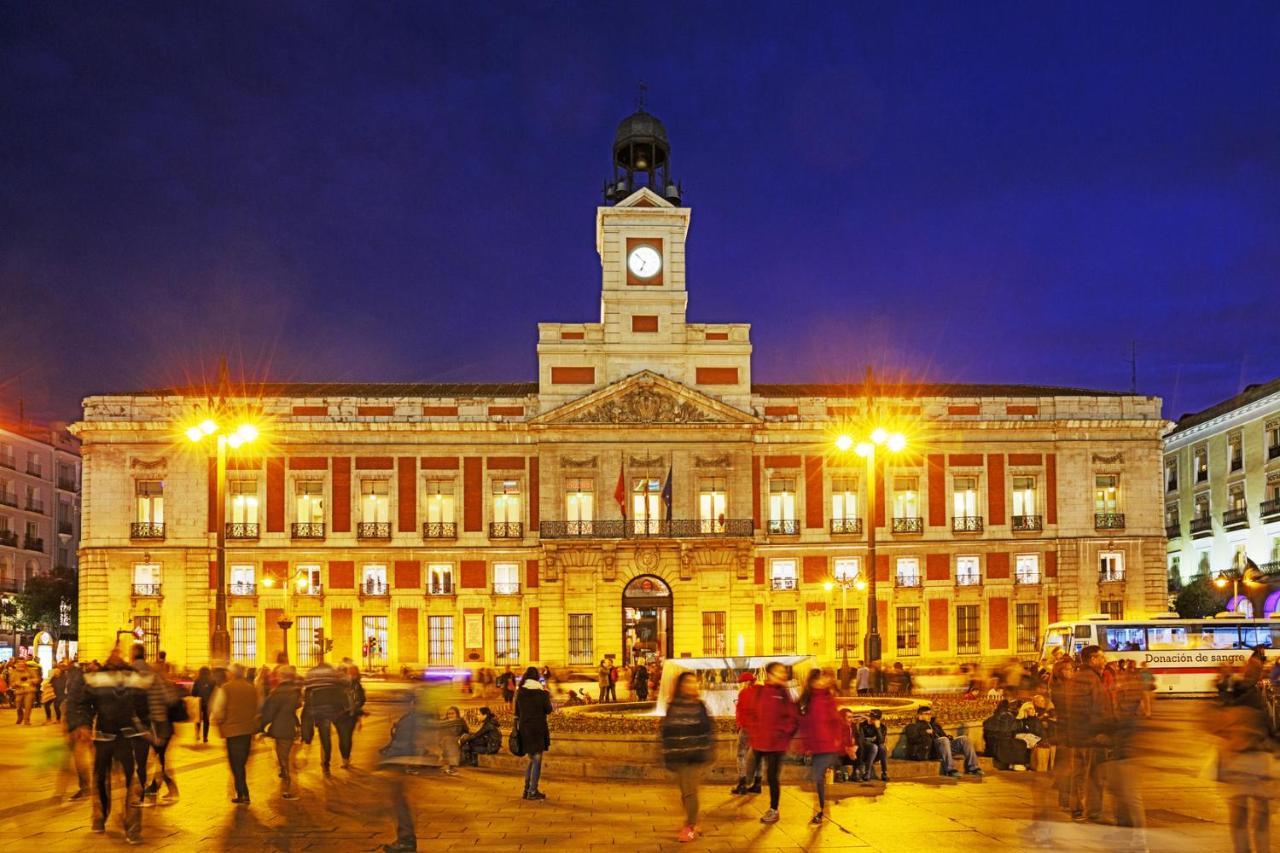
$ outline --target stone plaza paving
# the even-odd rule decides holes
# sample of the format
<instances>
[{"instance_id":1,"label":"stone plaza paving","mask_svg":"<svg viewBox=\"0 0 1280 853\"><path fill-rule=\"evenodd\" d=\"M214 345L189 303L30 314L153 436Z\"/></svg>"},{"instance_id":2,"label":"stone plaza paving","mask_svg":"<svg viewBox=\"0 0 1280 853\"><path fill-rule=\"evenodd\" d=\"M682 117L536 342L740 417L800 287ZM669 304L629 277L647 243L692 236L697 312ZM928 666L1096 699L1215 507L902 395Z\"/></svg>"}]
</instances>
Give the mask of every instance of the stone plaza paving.
<instances>
[{"instance_id":1,"label":"stone plaza paving","mask_svg":"<svg viewBox=\"0 0 1280 853\"><path fill-rule=\"evenodd\" d=\"M520 800L522 780L509 772L464 768L452 779L431 771L410 779L421 850L799 850L832 848L889 851L1029 849L1034 786L1044 780L1033 773L998 772L980 780L928 778L880 785L837 785L829 823L812 828L813 792L797 786L784 787L780 822L769 827L758 822L768 796L734 797L721 785L702 787L703 836L690 845L675 842L682 815L674 786L565 778L555 772L554 736L544 774L545 803ZM282 801L269 744L256 745L250 764L251 807L231 806L230 780L221 739L212 731L208 746L194 743L191 724L184 724L169 759L181 789L181 801L143 810L144 848L171 850L368 851L393 838L386 774L376 770L377 751L402 707L388 702L370 702L370 716L357 736L352 770L341 770L336 757L329 780L320 774L318 743L299 749L299 800ZM65 802L76 783L56 767L62 739L58 725L16 727L11 709L0 710L0 838L23 841L23 849L40 853L125 848L118 796L104 836L89 833L89 802ZM1213 851L1230 849L1225 805L1214 783L1201 778L1210 757L1212 740L1196 721L1205 703L1169 700L1157 704L1157 718L1170 728L1171 750L1148 775L1146 789L1151 851ZM1112 826L1072 824L1054 809L1054 850L1124 850L1124 831Z\"/></svg>"}]
</instances>

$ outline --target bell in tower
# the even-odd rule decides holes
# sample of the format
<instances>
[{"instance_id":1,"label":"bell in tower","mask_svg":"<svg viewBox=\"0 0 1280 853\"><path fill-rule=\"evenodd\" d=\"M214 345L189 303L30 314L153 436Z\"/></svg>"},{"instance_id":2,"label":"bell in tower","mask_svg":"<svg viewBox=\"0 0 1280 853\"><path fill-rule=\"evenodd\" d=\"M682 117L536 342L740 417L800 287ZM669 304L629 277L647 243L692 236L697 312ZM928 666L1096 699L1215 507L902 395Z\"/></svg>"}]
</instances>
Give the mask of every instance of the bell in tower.
<instances>
[{"instance_id":1,"label":"bell in tower","mask_svg":"<svg viewBox=\"0 0 1280 853\"><path fill-rule=\"evenodd\" d=\"M682 188L671 179L669 173L670 145L662 122L646 112L642 101L636 112L622 120L617 130L613 147L613 179L604 186L604 197L607 203L613 204L625 199L641 187L645 187L663 197L674 205L679 205Z\"/></svg>"}]
</instances>

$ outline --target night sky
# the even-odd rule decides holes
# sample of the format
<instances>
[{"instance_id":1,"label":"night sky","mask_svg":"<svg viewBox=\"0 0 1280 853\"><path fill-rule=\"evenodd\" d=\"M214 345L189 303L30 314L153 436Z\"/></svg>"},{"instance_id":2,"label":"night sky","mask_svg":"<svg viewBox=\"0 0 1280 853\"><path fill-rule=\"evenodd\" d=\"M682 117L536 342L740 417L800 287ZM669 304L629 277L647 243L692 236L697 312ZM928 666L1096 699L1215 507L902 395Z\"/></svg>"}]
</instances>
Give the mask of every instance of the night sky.
<instances>
[{"instance_id":1,"label":"night sky","mask_svg":"<svg viewBox=\"0 0 1280 853\"><path fill-rule=\"evenodd\" d=\"M1137 342L1138 391L1162 396L1171 419L1280 374L1280 7L1273 3L1123 4L608 4L87 3L10 2L0 12L0 413L74 420L82 396L210 377L222 352L249 375L284 380L449 381L535 380L536 322L599 320L599 270L593 224L617 123L635 108L639 82L672 138L672 166L693 212L689 246L690 320L753 323L756 382L848 381L872 362L889 375L933 381L1020 382L1128 389L1130 342Z\"/></svg>"}]
</instances>

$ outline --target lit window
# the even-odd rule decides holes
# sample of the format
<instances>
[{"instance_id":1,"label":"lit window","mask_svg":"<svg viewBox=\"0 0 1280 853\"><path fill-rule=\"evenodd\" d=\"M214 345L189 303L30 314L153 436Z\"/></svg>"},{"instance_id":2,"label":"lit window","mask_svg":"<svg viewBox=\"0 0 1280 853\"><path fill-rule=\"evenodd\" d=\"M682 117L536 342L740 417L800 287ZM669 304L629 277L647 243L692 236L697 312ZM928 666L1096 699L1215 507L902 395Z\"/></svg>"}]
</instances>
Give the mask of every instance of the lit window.
<instances>
[{"instance_id":1,"label":"lit window","mask_svg":"<svg viewBox=\"0 0 1280 853\"><path fill-rule=\"evenodd\" d=\"M388 616L364 616L363 621L363 646L364 656L369 665L386 664L388 634L387 633Z\"/></svg>"},{"instance_id":2,"label":"lit window","mask_svg":"<svg viewBox=\"0 0 1280 853\"><path fill-rule=\"evenodd\" d=\"M1209 474L1208 452L1206 447L1200 446L1193 451L1193 467L1196 483L1207 482Z\"/></svg>"},{"instance_id":3,"label":"lit window","mask_svg":"<svg viewBox=\"0 0 1280 853\"><path fill-rule=\"evenodd\" d=\"M1012 478L1012 496L1013 516L1018 517L1029 517L1037 515L1036 482L1035 477L1025 476L1017 476Z\"/></svg>"},{"instance_id":4,"label":"lit window","mask_svg":"<svg viewBox=\"0 0 1280 853\"><path fill-rule=\"evenodd\" d=\"M594 517L594 481L588 478L569 478L565 484L566 519L571 525L591 522Z\"/></svg>"},{"instance_id":5,"label":"lit window","mask_svg":"<svg viewBox=\"0 0 1280 853\"><path fill-rule=\"evenodd\" d=\"M918 607L897 607L896 612L896 647L898 655L919 655L920 612Z\"/></svg>"},{"instance_id":6,"label":"lit window","mask_svg":"<svg viewBox=\"0 0 1280 853\"><path fill-rule=\"evenodd\" d=\"M299 564L297 568L297 580L295 580L295 589L299 594L308 595L318 595L322 593L321 566L313 564Z\"/></svg>"},{"instance_id":7,"label":"lit window","mask_svg":"<svg viewBox=\"0 0 1280 853\"><path fill-rule=\"evenodd\" d=\"M385 479L365 479L361 481L360 518L362 522L376 524L389 524L389 482Z\"/></svg>"},{"instance_id":8,"label":"lit window","mask_svg":"<svg viewBox=\"0 0 1280 853\"><path fill-rule=\"evenodd\" d=\"M256 665L256 618L252 616L234 616L231 620L232 624L231 639L231 657L233 662L249 666Z\"/></svg>"},{"instance_id":9,"label":"lit window","mask_svg":"<svg viewBox=\"0 0 1280 853\"><path fill-rule=\"evenodd\" d=\"M296 521L300 524L324 524L324 511L323 482L318 480L298 480L295 485Z\"/></svg>"},{"instance_id":10,"label":"lit window","mask_svg":"<svg viewBox=\"0 0 1280 853\"><path fill-rule=\"evenodd\" d=\"M379 595L384 594L387 590L387 573L385 564L365 564L362 570L362 588L366 594Z\"/></svg>"},{"instance_id":11,"label":"lit window","mask_svg":"<svg viewBox=\"0 0 1280 853\"><path fill-rule=\"evenodd\" d=\"M1165 467L1165 479L1166 491L1171 492L1178 490L1178 463L1176 458L1166 460Z\"/></svg>"},{"instance_id":12,"label":"lit window","mask_svg":"<svg viewBox=\"0 0 1280 853\"><path fill-rule=\"evenodd\" d=\"M726 480L719 478L702 480L699 486L699 513L700 531L704 533L717 533L724 532L726 524L727 502Z\"/></svg>"},{"instance_id":13,"label":"lit window","mask_svg":"<svg viewBox=\"0 0 1280 853\"><path fill-rule=\"evenodd\" d=\"M634 481L632 493L633 526L636 533L651 534L659 532L661 525L660 503L662 483L656 478L645 478Z\"/></svg>"},{"instance_id":14,"label":"lit window","mask_svg":"<svg viewBox=\"0 0 1280 853\"><path fill-rule=\"evenodd\" d=\"M772 650L773 654L794 654L796 650L796 610L775 610L772 614L773 639Z\"/></svg>"},{"instance_id":15,"label":"lit window","mask_svg":"<svg viewBox=\"0 0 1280 853\"><path fill-rule=\"evenodd\" d=\"M903 587L915 587L921 584L919 561L918 558L910 557L897 558L896 569L897 585Z\"/></svg>"},{"instance_id":16,"label":"lit window","mask_svg":"<svg viewBox=\"0 0 1280 853\"><path fill-rule=\"evenodd\" d=\"M428 616L428 664L435 666L449 665L453 663L453 616Z\"/></svg>"},{"instance_id":17,"label":"lit window","mask_svg":"<svg viewBox=\"0 0 1280 853\"><path fill-rule=\"evenodd\" d=\"M239 524L254 525L259 523L258 518L259 503L256 481L249 479L238 479L231 481L228 485L231 501L231 524Z\"/></svg>"},{"instance_id":18,"label":"lit window","mask_svg":"<svg viewBox=\"0 0 1280 853\"><path fill-rule=\"evenodd\" d=\"M920 517L918 485L917 477L894 477L893 482L893 518L915 518Z\"/></svg>"},{"instance_id":19,"label":"lit window","mask_svg":"<svg viewBox=\"0 0 1280 853\"><path fill-rule=\"evenodd\" d=\"M957 654L980 654L980 606L976 604L956 605L957 649Z\"/></svg>"},{"instance_id":20,"label":"lit window","mask_svg":"<svg viewBox=\"0 0 1280 853\"><path fill-rule=\"evenodd\" d=\"M1202 492L1195 495L1193 500L1194 518L1200 520L1209 518L1210 512L1210 504L1208 492Z\"/></svg>"},{"instance_id":21,"label":"lit window","mask_svg":"<svg viewBox=\"0 0 1280 853\"><path fill-rule=\"evenodd\" d=\"M769 506L769 520L773 522L794 523L796 519L796 481L792 478L771 478L770 483Z\"/></svg>"},{"instance_id":22,"label":"lit window","mask_svg":"<svg viewBox=\"0 0 1280 853\"><path fill-rule=\"evenodd\" d=\"M1015 608L1016 640L1016 648L1018 652L1032 652L1037 650L1040 637L1039 605L1035 603L1018 603Z\"/></svg>"},{"instance_id":23,"label":"lit window","mask_svg":"<svg viewBox=\"0 0 1280 853\"><path fill-rule=\"evenodd\" d=\"M238 564L229 566L230 590L231 595L252 595L255 591L255 567L251 564Z\"/></svg>"},{"instance_id":24,"label":"lit window","mask_svg":"<svg viewBox=\"0 0 1280 853\"><path fill-rule=\"evenodd\" d=\"M133 586L135 594L144 595L155 595L159 594L161 583L161 565L157 563L136 563L133 568Z\"/></svg>"},{"instance_id":25,"label":"lit window","mask_svg":"<svg viewBox=\"0 0 1280 853\"><path fill-rule=\"evenodd\" d=\"M836 521L851 521L859 518L857 494L857 482L854 478L846 477L838 477L832 479L832 509L831 518Z\"/></svg>"},{"instance_id":26,"label":"lit window","mask_svg":"<svg viewBox=\"0 0 1280 853\"><path fill-rule=\"evenodd\" d=\"M499 664L512 664L518 662L519 656L520 617L516 615L497 615L495 619L495 662Z\"/></svg>"},{"instance_id":27,"label":"lit window","mask_svg":"<svg viewBox=\"0 0 1280 853\"><path fill-rule=\"evenodd\" d=\"M838 581L846 582L852 582L858 579L860 571L860 561L858 557L835 558L833 574Z\"/></svg>"},{"instance_id":28,"label":"lit window","mask_svg":"<svg viewBox=\"0 0 1280 853\"><path fill-rule=\"evenodd\" d=\"M726 613L722 611L702 612L703 640L703 656L724 656L727 652L726 625ZM585 663L591 663L590 655L588 657Z\"/></svg>"},{"instance_id":29,"label":"lit window","mask_svg":"<svg viewBox=\"0 0 1280 853\"><path fill-rule=\"evenodd\" d=\"M301 667L313 667L319 661L324 651L317 643L316 631L323 626L322 617L318 615L298 615L295 627L296 635L296 664Z\"/></svg>"},{"instance_id":30,"label":"lit window","mask_svg":"<svg viewBox=\"0 0 1280 853\"><path fill-rule=\"evenodd\" d=\"M776 590L791 590L796 588L796 561L789 559L775 559L770 562L770 574L772 588Z\"/></svg>"},{"instance_id":31,"label":"lit window","mask_svg":"<svg viewBox=\"0 0 1280 853\"><path fill-rule=\"evenodd\" d=\"M956 585L977 585L981 583L980 560L978 556L957 556L956 561Z\"/></svg>"},{"instance_id":32,"label":"lit window","mask_svg":"<svg viewBox=\"0 0 1280 853\"><path fill-rule=\"evenodd\" d=\"M1100 564L1100 580L1105 581L1120 581L1124 579L1124 556L1122 552L1101 552L1099 556Z\"/></svg>"},{"instance_id":33,"label":"lit window","mask_svg":"<svg viewBox=\"0 0 1280 853\"><path fill-rule=\"evenodd\" d=\"M520 586L519 564L515 563L503 562L505 563L494 563L493 567L494 579L494 592L498 594L515 594L519 592Z\"/></svg>"},{"instance_id":34,"label":"lit window","mask_svg":"<svg viewBox=\"0 0 1280 853\"><path fill-rule=\"evenodd\" d=\"M434 563L428 565L428 593L434 595L448 595L453 594L453 584L452 580L453 566L449 563Z\"/></svg>"},{"instance_id":35,"label":"lit window","mask_svg":"<svg viewBox=\"0 0 1280 853\"><path fill-rule=\"evenodd\" d=\"M454 483L450 480L428 480L425 485L426 521L430 524L454 524Z\"/></svg>"},{"instance_id":36,"label":"lit window","mask_svg":"<svg viewBox=\"0 0 1280 853\"><path fill-rule=\"evenodd\" d=\"M521 492L519 480L504 479L493 481L493 522L501 524L513 524L522 522L521 507Z\"/></svg>"},{"instance_id":37,"label":"lit window","mask_svg":"<svg viewBox=\"0 0 1280 853\"><path fill-rule=\"evenodd\" d=\"M137 516L135 520L141 523L164 524L164 516L163 480L137 480L135 486Z\"/></svg>"},{"instance_id":38,"label":"lit window","mask_svg":"<svg viewBox=\"0 0 1280 853\"><path fill-rule=\"evenodd\" d=\"M593 614L588 613L569 614L569 663L581 665L594 663L593 640Z\"/></svg>"},{"instance_id":39,"label":"lit window","mask_svg":"<svg viewBox=\"0 0 1280 853\"><path fill-rule=\"evenodd\" d=\"M1015 564L1015 582L1021 584L1040 584L1040 573L1039 556L1035 554L1016 555Z\"/></svg>"},{"instance_id":40,"label":"lit window","mask_svg":"<svg viewBox=\"0 0 1280 853\"><path fill-rule=\"evenodd\" d=\"M1113 474L1100 474L1095 476L1095 514L1114 514L1118 512L1119 475Z\"/></svg>"},{"instance_id":41,"label":"lit window","mask_svg":"<svg viewBox=\"0 0 1280 853\"><path fill-rule=\"evenodd\" d=\"M979 516L978 506L977 477L955 477L953 483L953 518L973 518Z\"/></svg>"}]
</instances>

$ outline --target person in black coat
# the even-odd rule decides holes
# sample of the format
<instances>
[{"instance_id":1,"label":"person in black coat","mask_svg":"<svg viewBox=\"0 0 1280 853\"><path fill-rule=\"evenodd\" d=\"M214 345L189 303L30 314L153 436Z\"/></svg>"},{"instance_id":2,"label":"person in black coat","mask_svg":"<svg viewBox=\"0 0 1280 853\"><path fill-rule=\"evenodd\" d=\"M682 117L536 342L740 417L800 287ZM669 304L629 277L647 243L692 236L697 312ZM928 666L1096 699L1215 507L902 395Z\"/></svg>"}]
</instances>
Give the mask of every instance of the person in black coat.
<instances>
[{"instance_id":1,"label":"person in black coat","mask_svg":"<svg viewBox=\"0 0 1280 853\"><path fill-rule=\"evenodd\" d=\"M545 687L540 682L536 667L529 667L525 672L514 700L515 722L518 732L517 738L521 753L529 757L525 780L524 800L543 800L547 798L538 789L543 753L551 747L547 718L553 710L551 699Z\"/></svg>"},{"instance_id":2,"label":"person in black coat","mask_svg":"<svg viewBox=\"0 0 1280 853\"><path fill-rule=\"evenodd\" d=\"M201 667L191 689L191 695L197 698L199 703L199 715L196 721L196 735L203 743L207 743L210 724L209 710L211 697L215 689L216 685L209 667Z\"/></svg>"},{"instance_id":3,"label":"person in black coat","mask_svg":"<svg viewBox=\"0 0 1280 853\"><path fill-rule=\"evenodd\" d=\"M857 726L856 738L860 767L860 777L862 781L870 781L873 776L874 763L879 763L881 781L889 781L887 773L887 729L883 722L883 712L878 708L872 710L868 719L861 720Z\"/></svg>"},{"instance_id":4,"label":"person in black coat","mask_svg":"<svg viewBox=\"0 0 1280 853\"><path fill-rule=\"evenodd\" d=\"M460 742L462 763L468 766L478 766L476 756L482 754L495 754L499 751L501 743L501 734L497 718L488 707L484 706L479 709L484 718L476 731L463 736Z\"/></svg>"},{"instance_id":5,"label":"person in black coat","mask_svg":"<svg viewBox=\"0 0 1280 853\"><path fill-rule=\"evenodd\" d=\"M643 661L637 661L633 670L631 682L631 687L635 700L642 702L647 701L649 686L649 673Z\"/></svg>"},{"instance_id":6,"label":"person in black coat","mask_svg":"<svg viewBox=\"0 0 1280 853\"><path fill-rule=\"evenodd\" d=\"M136 752L132 742L148 736L150 729L148 696L151 680L149 676L135 672L114 652L101 671L86 675L86 684L75 720L82 721L84 730L93 732L94 750L94 784L95 792L92 828L94 832L104 832L111 805L110 781L112 764L118 764L123 771L127 789L124 799L124 825L127 842L141 842L141 787L137 782L134 764Z\"/></svg>"},{"instance_id":7,"label":"person in black coat","mask_svg":"<svg viewBox=\"0 0 1280 853\"><path fill-rule=\"evenodd\" d=\"M700 697L697 676L692 671L681 672L677 679L660 730L662 747L665 764L676 776L686 817L678 839L683 842L693 841L696 836L699 809L698 798L698 783L702 768L713 758L713 728L707 709Z\"/></svg>"}]
</instances>

